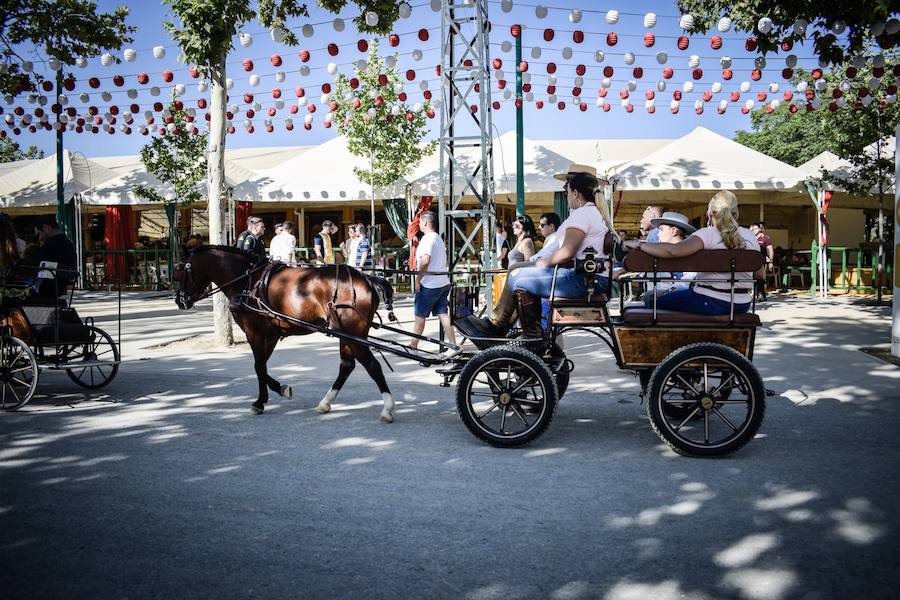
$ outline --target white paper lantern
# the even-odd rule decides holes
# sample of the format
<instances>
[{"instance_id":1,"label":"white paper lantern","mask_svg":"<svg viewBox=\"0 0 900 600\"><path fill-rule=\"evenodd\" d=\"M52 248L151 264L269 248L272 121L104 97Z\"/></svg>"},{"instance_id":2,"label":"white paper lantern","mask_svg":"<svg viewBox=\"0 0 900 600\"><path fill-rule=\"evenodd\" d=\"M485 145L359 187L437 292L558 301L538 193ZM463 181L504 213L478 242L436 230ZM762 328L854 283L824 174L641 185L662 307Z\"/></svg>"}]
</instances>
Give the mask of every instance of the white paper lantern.
<instances>
[{"instance_id":1,"label":"white paper lantern","mask_svg":"<svg viewBox=\"0 0 900 600\"><path fill-rule=\"evenodd\" d=\"M582 18L582 11L577 8L570 10L569 17L570 23L577 23L581 22Z\"/></svg>"},{"instance_id":2,"label":"white paper lantern","mask_svg":"<svg viewBox=\"0 0 900 600\"><path fill-rule=\"evenodd\" d=\"M367 61L364 59L359 59L356 63L356 69L360 71L361 72L366 72L367 70Z\"/></svg>"},{"instance_id":3,"label":"white paper lantern","mask_svg":"<svg viewBox=\"0 0 900 600\"><path fill-rule=\"evenodd\" d=\"M112 100L112 96L110 92L106 91L105 91L101 93L101 99L105 102L109 102Z\"/></svg>"},{"instance_id":4,"label":"white paper lantern","mask_svg":"<svg viewBox=\"0 0 900 600\"><path fill-rule=\"evenodd\" d=\"M797 84L796 88L799 93L805 93L808 88L808 82L806 81L801 81Z\"/></svg>"},{"instance_id":5,"label":"white paper lantern","mask_svg":"<svg viewBox=\"0 0 900 600\"><path fill-rule=\"evenodd\" d=\"M851 85L849 81L845 80L844 80L840 82L839 87L840 90L845 93L849 92L851 88Z\"/></svg>"},{"instance_id":6,"label":"white paper lantern","mask_svg":"<svg viewBox=\"0 0 900 600\"><path fill-rule=\"evenodd\" d=\"M234 83L233 79L227 77L226 82L226 90L230 90L234 87Z\"/></svg>"},{"instance_id":7,"label":"white paper lantern","mask_svg":"<svg viewBox=\"0 0 900 600\"><path fill-rule=\"evenodd\" d=\"M551 105L552 104L556 103L557 99L557 96L554 94L552 94L548 96L548 101Z\"/></svg>"},{"instance_id":8,"label":"white paper lantern","mask_svg":"<svg viewBox=\"0 0 900 600\"><path fill-rule=\"evenodd\" d=\"M658 80L656 84L656 87L659 92L664 92L666 89L667 85L665 81L663 80Z\"/></svg>"},{"instance_id":9,"label":"white paper lantern","mask_svg":"<svg viewBox=\"0 0 900 600\"><path fill-rule=\"evenodd\" d=\"M427 80L421 80L419 84L420 90L424 91L429 89L429 85Z\"/></svg>"},{"instance_id":10,"label":"white paper lantern","mask_svg":"<svg viewBox=\"0 0 900 600\"><path fill-rule=\"evenodd\" d=\"M564 47L562 51L562 56L564 60L570 60L573 54L573 51L571 47Z\"/></svg>"},{"instance_id":11,"label":"white paper lantern","mask_svg":"<svg viewBox=\"0 0 900 600\"><path fill-rule=\"evenodd\" d=\"M423 57L423 52L419 49L414 49L411 55L414 61L421 61Z\"/></svg>"},{"instance_id":12,"label":"white paper lantern","mask_svg":"<svg viewBox=\"0 0 900 600\"><path fill-rule=\"evenodd\" d=\"M365 21L366 25L370 27L374 27L378 24L379 20L378 14L373 11L368 11L365 15Z\"/></svg>"},{"instance_id":13,"label":"white paper lantern","mask_svg":"<svg viewBox=\"0 0 900 600\"><path fill-rule=\"evenodd\" d=\"M34 104L37 100L37 95L33 93L29 93L26 97L26 101L30 104Z\"/></svg>"},{"instance_id":14,"label":"white paper lantern","mask_svg":"<svg viewBox=\"0 0 900 600\"><path fill-rule=\"evenodd\" d=\"M174 133L177 128L177 126L174 122L166 125L166 128L169 133Z\"/></svg>"},{"instance_id":15,"label":"white paper lantern","mask_svg":"<svg viewBox=\"0 0 900 600\"><path fill-rule=\"evenodd\" d=\"M885 58L883 54L879 54L873 57L872 62L873 66L877 68L883 68L885 64Z\"/></svg>"},{"instance_id":16,"label":"white paper lantern","mask_svg":"<svg viewBox=\"0 0 900 600\"><path fill-rule=\"evenodd\" d=\"M753 109L755 105L755 101L753 99L749 99L745 101L744 106L747 110L751 110Z\"/></svg>"},{"instance_id":17,"label":"white paper lantern","mask_svg":"<svg viewBox=\"0 0 900 600\"><path fill-rule=\"evenodd\" d=\"M720 100L718 107L719 107L719 110L724 111L727 109L728 105L728 101L723 99L724 100Z\"/></svg>"},{"instance_id":18,"label":"white paper lantern","mask_svg":"<svg viewBox=\"0 0 900 600\"><path fill-rule=\"evenodd\" d=\"M251 87L255 87L259 85L260 81L260 78L258 74L252 74L249 78L248 82Z\"/></svg>"},{"instance_id":19,"label":"white paper lantern","mask_svg":"<svg viewBox=\"0 0 900 600\"><path fill-rule=\"evenodd\" d=\"M50 58L47 63L49 68L53 71L56 72L60 70L62 66L61 62L55 58Z\"/></svg>"},{"instance_id":20,"label":"white paper lantern","mask_svg":"<svg viewBox=\"0 0 900 600\"><path fill-rule=\"evenodd\" d=\"M166 54L166 50L164 46L155 46L153 49L153 54L154 58L159 59L163 59Z\"/></svg>"},{"instance_id":21,"label":"white paper lantern","mask_svg":"<svg viewBox=\"0 0 900 600\"><path fill-rule=\"evenodd\" d=\"M817 91L824 91L827 87L827 83L824 79L820 79L815 81L814 86Z\"/></svg>"},{"instance_id":22,"label":"white paper lantern","mask_svg":"<svg viewBox=\"0 0 900 600\"><path fill-rule=\"evenodd\" d=\"M717 94L721 92L722 88L722 83L718 81L714 82L713 82L711 86L711 90L713 94Z\"/></svg>"},{"instance_id":23,"label":"white paper lantern","mask_svg":"<svg viewBox=\"0 0 900 600\"><path fill-rule=\"evenodd\" d=\"M337 16L332 23L333 27L336 32L340 32L344 31L345 27L345 23L343 19ZM407 5L401 5L401 13L402 13L403 6L409 7Z\"/></svg>"},{"instance_id":24,"label":"white paper lantern","mask_svg":"<svg viewBox=\"0 0 900 600\"><path fill-rule=\"evenodd\" d=\"M130 99L136 99L138 95L138 91L137 90L133 88L129 88L126 93L127 97Z\"/></svg>"},{"instance_id":25,"label":"white paper lantern","mask_svg":"<svg viewBox=\"0 0 900 600\"><path fill-rule=\"evenodd\" d=\"M310 67L306 65L302 65L299 70L299 74L303 77L306 77L310 75Z\"/></svg>"},{"instance_id":26,"label":"white paper lantern","mask_svg":"<svg viewBox=\"0 0 900 600\"><path fill-rule=\"evenodd\" d=\"M88 63L87 59L84 57L77 57L76 60L76 64L79 68L83 68L87 67Z\"/></svg>"},{"instance_id":27,"label":"white paper lantern","mask_svg":"<svg viewBox=\"0 0 900 600\"><path fill-rule=\"evenodd\" d=\"M285 104L286 103L282 100L280 99L275 101L275 107L277 110L281 110L284 108Z\"/></svg>"},{"instance_id":28,"label":"white paper lantern","mask_svg":"<svg viewBox=\"0 0 900 600\"><path fill-rule=\"evenodd\" d=\"M631 103L629 99L627 98L623 99L621 99L620 104L623 108L627 108Z\"/></svg>"},{"instance_id":29,"label":"white paper lantern","mask_svg":"<svg viewBox=\"0 0 900 600\"><path fill-rule=\"evenodd\" d=\"M133 62L136 60L137 54L136 50L130 48L126 48L123 52L123 58L128 62Z\"/></svg>"},{"instance_id":30,"label":"white paper lantern","mask_svg":"<svg viewBox=\"0 0 900 600\"><path fill-rule=\"evenodd\" d=\"M603 51L602 51L597 50L594 54L595 61L598 63L602 63L605 59L605 55Z\"/></svg>"},{"instance_id":31,"label":"white paper lantern","mask_svg":"<svg viewBox=\"0 0 900 600\"><path fill-rule=\"evenodd\" d=\"M668 56L666 52L658 52L656 55L656 59L659 65L660 64L666 64L667 60L668 60Z\"/></svg>"},{"instance_id":32,"label":"white paper lantern","mask_svg":"<svg viewBox=\"0 0 900 600\"><path fill-rule=\"evenodd\" d=\"M433 11L438 13L441 9L441 0L431 0L430 5Z\"/></svg>"},{"instance_id":33,"label":"white paper lantern","mask_svg":"<svg viewBox=\"0 0 900 600\"><path fill-rule=\"evenodd\" d=\"M306 106L308 102L308 97L304 96L297 99L297 105L301 107L302 107Z\"/></svg>"},{"instance_id":34,"label":"white paper lantern","mask_svg":"<svg viewBox=\"0 0 900 600\"><path fill-rule=\"evenodd\" d=\"M185 93L185 88L184 84L180 83L179 83L174 86L174 94L177 96L181 96Z\"/></svg>"},{"instance_id":35,"label":"white paper lantern","mask_svg":"<svg viewBox=\"0 0 900 600\"><path fill-rule=\"evenodd\" d=\"M645 14L643 22L645 28L649 29L655 27L657 21L657 17L655 13L651 12Z\"/></svg>"},{"instance_id":36,"label":"white paper lantern","mask_svg":"<svg viewBox=\"0 0 900 600\"><path fill-rule=\"evenodd\" d=\"M253 42L253 39L251 35L247 33L242 32L238 34L239 42L241 46L246 48L251 46Z\"/></svg>"},{"instance_id":37,"label":"white paper lantern","mask_svg":"<svg viewBox=\"0 0 900 600\"><path fill-rule=\"evenodd\" d=\"M83 104L87 104L90 100L90 96L87 92L82 92L79 96L79 101Z\"/></svg>"},{"instance_id":38,"label":"white paper lantern","mask_svg":"<svg viewBox=\"0 0 900 600\"><path fill-rule=\"evenodd\" d=\"M732 58L729 56L724 56L720 58L720 65L722 69L726 69L731 67L732 63Z\"/></svg>"},{"instance_id":39,"label":"white paper lantern","mask_svg":"<svg viewBox=\"0 0 900 600\"><path fill-rule=\"evenodd\" d=\"M602 107L604 103L604 98L600 97L597 97L595 104L598 107Z\"/></svg>"},{"instance_id":40,"label":"white paper lantern","mask_svg":"<svg viewBox=\"0 0 900 600\"><path fill-rule=\"evenodd\" d=\"M870 27L870 31L871 35L877 37L883 34L885 30L885 23L881 21L877 21L872 23Z\"/></svg>"},{"instance_id":41,"label":"white paper lantern","mask_svg":"<svg viewBox=\"0 0 900 600\"><path fill-rule=\"evenodd\" d=\"M525 100L528 102L533 102L534 98L534 96L532 92L527 92L525 95Z\"/></svg>"},{"instance_id":42,"label":"white paper lantern","mask_svg":"<svg viewBox=\"0 0 900 600\"><path fill-rule=\"evenodd\" d=\"M868 81L867 83L868 87L872 90L877 90L881 85L881 81L880 79L875 77L871 77Z\"/></svg>"},{"instance_id":43,"label":"white paper lantern","mask_svg":"<svg viewBox=\"0 0 900 600\"><path fill-rule=\"evenodd\" d=\"M627 82L627 89L631 92L635 91L637 87L637 83L636 81L632 79Z\"/></svg>"},{"instance_id":44,"label":"white paper lantern","mask_svg":"<svg viewBox=\"0 0 900 600\"><path fill-rule=\"evenodd\" d=\"M773 82L769 84L768 89L770 93L774 94L778 92L780 88L779 89L779 84L775 82Z\"/></svg>"},{"instance_id":45,"label":"white paper lantern","mask_svg":"<svg viewBox=\"0 0 900 600\"><path fill-rule=\"evenodd\" d=\"M572 104L577 106L581 104L581 97L577 96L573 96L572 100Z\"/></svg>"},{"instance_id":46,"label":"white paper lantern","mask_svg":"<svg viewBox=\"0 0 900 600\"><path fill-rule=\"evenodd\" d=\"M670 101L670 108L673 110L678 110L680 106L680 101L674 99Z\"/></svg>"},{"instance_id":47,"label":"white paper lantern","mask_svg":"<svg viewBox=\"0 0 900 600\"><path fill-rule=\"evenodd\" d=\"M612 25L616 24L619 20L619 12L616 10L609 10L606 14L606 20L608 24Z\"/></svg>"},{"instance_id":48,"label":"white paper lantern","mask_svg":"<svg viewBox=\"0 0 900 600\"><path fill-rule=\"evenodd\" d=\"M501 10L505 13L510 13L513 7L513 3L512 0L502 0L501 3Z\"/></svg>"},{"instance_id":49,"label":"white paper lantern","mask_svg":"<svg viewBox=\"0 0 900 600\"><path fill-rule=\"evenodd\" d=\"M717 25L718 32L724 33L730 31L732 27L732 19L726 16L720 18Z\"/></svg>"},{"instance_id":50,"label":"white paper lantern","mask_svg":"<svg viewBox=\"0 0 900 600\"><path fill-rule=\"evenodd\" d=\"M841 20L837 20L832 26L832 32L836 35L840 35L845 32L847 27L847 23Z\"/></svg>"},{"instance_id":51,"label":"white paper lantern","mask_svg":"<svg viewBox=\"0 0 900 600\"><path fill-rule=\"evenodd\" d=\"M523 83L530 83L531 81L531 74L526 72L522 74L522 79Z\"/></svg>"},{"instance_id":52,"label":"white paper lantern","mask_svg":"<svg viewBox=\"0 0 900 600\"><path fill-rule=\"evenodd\" d=\"M751 87L751 83L748 81L742 81L739 87L741 93L746 93L750 91Z\"/></svg>"},{"instance_id":53,"label":"white paper lantern","mask_svg":"<svg viewBox=\"0 0 900 600\"><path fill-rule=\"evenodd\" d=\"M770 103L772 110L777 110L780 106L781 102L779 99L775 98Z\"/></svg>"},{"instance_id":54,"label":"white paper lantern","mask_svg":"<svg viewBox=\"0 0 900 600\"><path fill-rule=\"evenodd\" d=\"M690 14L683 14L679 20L679 24L682 30L689 30L693 28L694 22L694 17Z\"/></svg>"},{"instance_id":55,"label":"white paper lantern","mask_svg":"<svg viewBox=\"0 0 900 600\"><path fill-rule=\"evenodd\" d=\"M800 36L804 36L807 30L808 24L808 20L801 18L796 20L793 26L793 30L796 35Z\"/></svg>"},{"instance_id":56,"label":"white paper lantern","mask_svg":"<svg viewBox=\"0 0 900 600\"><path fill-rule=\"evenodd\" d=\"M282 71L276 71L275 76L275 80L280 83L284 81L285 81L286 76L284 72Z\"/></svg>"},{"instance_id":57,"label":"white paper lantern","mask_svg":"<svg viewBox=\"0 0 900 600\"><path fill-rule=\"evenodd\" d=\"M206 80L202 80L198 82L197 87L199 93L205 93L208 89L208 83Z\"/></svg>"},{"instance_id":58,"label":"white paper lantern","mask_svg":"<svg viewBox=\"0 0 900 600\"><path fill-rule=\"evenodd\" d=\"M624 56L624 63L629 66L634 64L636 59L635 55L631 52L626 52Z\"/></svg>"},{"instance_id":59,"label":"white paper lantern","mask_svg":"<svg viewBox=\"0 0 900 600\"><path fill-rule=\"evenodd\" d=\"M862 104L865 106L869 106L873 101L873 96L869 95L867 95L861 99ZM820 99L816 98L816 102Z\"/></svg>"},{"instance_id":60,"label":"white paper lantern","mask_svg":"<svg viewBox=\"0 0 900 600\"><path fill-rule=\"evenodd\" d=\"M885 29L889 35L893 35L900 31L900 21L896 18L892 18L886 23Z\"/></svg>"},{"instance_id":61,"label":"white paper lantern","mask_svg":"<svg viewBox=\"0 0 900 600\"><path fill-rule=\"evenodd\" d=\"M330 95L326 93L322 93L320 97L320 103L323 104L327 104L330 99Z\"/></svg>"},{"instance_id":62,"label":"white paper lantern","mask_svg":"<svg viewBox=\"0 0 900 600\"><path fill-rule=\"evenodd\" d=\"M37 101L38 99L38 105L43 106L47 105L48 101L47 97L43 95L39 95Z\"/></svg>"},{"instance_id":63,"label":"white paper lantern","mask_svg":"<svg viewBox=\"0 0 900 600\"><path fill-rule=\"evenodd\" d=\"M697 110L702 109L704 104L702 99L698 99L694 101L694 106L695 110Z\"/></svg>"},{"instance_id":64,"label":"white paper lantern","mask_svg":"<svg viewBox=\"0 0 900 600\"><path fill-rule=\"evenodd\" d=\"M766 68L767 62L764 56L759 56L754 59L754 67L761 70Z\"/></svg>"},{"instance_id":65,"label":"white paper lantern","mask_svg":"<svg viewBox=\"0 0 900 600\"><path fill-rule=\"evenodd\" d=\"M101 55L101 64L106 67L112 65L114 61L112 54L107 52Z\"/></svg>"},{"instance_id":66,"label":"white paper lantern","mask_svg":"<svg viewBox=\"0 0 900 600\"><path fill-rule=\"evenodd\" d=\"M846 102L846 97L842 96L835 100L836 104L840 107L841 107L845 106ZM885 97L888 101L890 104L890 99L889 101L890 96Z\"/></svg>"},{"instance_id":67,"label":"white paper lantern","mask_svg":"<svg viewBox=\"0 0 900 600\"><path fill-rule=\"evenodd\" d=\"M548 15L548 10L545 6L541 5L537 5L535 9L535 14L539 19L543 19Z\"/></svg>"},{"instance_id":68,"label":"white paper lantern","mask_svg":"<svg viewBox=\"0 0 900 600\"><path fill-rule=\"evenodd\" d=\"M337 64L333 62L329 62L327 66L327 72L331 75L335 75L337 72Z\"/></svg>"},{"instance_id":69,"label":"white paper lantern","mask_svg":"<svg viewBox=\"0 0 900 600\"><path fill-rule=\"evenodd\" d=\"M385 59L385 63L388 69L392 69L396 66L397 62L397 60L395 56L394 55L390 55Z\"/></svg>"},{"instance_id":70,"label":"white paper lantern","mask_svg":"<svg viewBox=\"0 0 900 600\"><path fill-rule=\"evenodd\" d=\"M864 56L858 55L851 58L851 65L858 69L862 69L866 64L866 60Z\"/></svg>"},{"instance_id":71,"label":"white paper lantern","mask_svg":"<svg viewBox=\"0 0 900 600\"><path fill-rule=\"evenodd\" d=\"M888 104L892 104L896 102L897 96L895 95L885 95L885 100ZM838 99L839 100L846 100L843 97ZM843 106L843 104L840 105Z\"/></svg>"},{"instance_id":72,"label":"white paper lantern","mask_svg":"<svg viewBox=\"0 0 900 600\"><path fill-rule=\"evenodd\" d=\"M691 69L699 67L700 61L700 57L697 55L691 55L689 58L688 64Z\"/></svg>"},{"instance_id":73,"label":"white paper lantern","mask_svg":"<svg viewBox=\"0 0 900 600\"><path fill-rule=\"evenodd\" d=\"M500 48L502 52L507 53L511 51L512 47L512 43L508 40L504 40L501 44Z\"/></svg>"},{"instance_id":74,"label":"white paper lantern","mask_svg":"<svg viewBox=\"0 0 900 600\"><path fill-rule=\"evenodd\" d=\"M574 86L577 87L583 87L584 85L584 81L583 77L579 76L576 76L574 80Z\"/></svg>"},{"instance_id":75,"label":"white paper lantern","mask_svg":"<svg viewBox=\"0 0 900 600\"><path fill-rule=\"evenodd\" d=\"M785 63L788 68L793 68L797 65L798 57L792 53L785 58Z\"/></svg>"},{"instance_id":76,"label":"white paper lantern","mask_svg":"<svg viewBox=\"0 0 900 600\"><path fill-rule=\"evenodd\" d=\"M548 75L548 85L556 85L557 81L557 76L555 75Z\"/></svg>"},{"instance_id":77,"label":"white paper lantern","mask_svg":"<svg viewBox=\"0 0 900 600\"><path fill-rule=\"evenodd\" d=\"M404 88L402 84L398 83L394 85L394 93L398 95L403 92Z\"/></svg>"},{"instance_id":78,"label":"white paper lantern","mask_svg":"<svg viewBox=\"0 0 900 600\"><path fill-rule=\"evenodd\" d=\"M57 102L62 106L66 106L68 103L68 97L64 94L59 94L57 98Z\"/></svg>"},{"instance_id":79,"label":"white paper lantern","mask_svg":"<svg viewBox=\"0 0 900 600\"><path fill-rule=\"evenodd\" d=\"M694 86L693 82L689 81L685 81L683 84L683 91L686 93L690 93L694 90Z\"/></svg>"},{"instance_id":80,"label":"white paper lantern","mask_svg":"<svg viewBox=\"0 0 900 600\"><path fill-rule=\"evenodd\" d=\"M767 17L763 17L758 20L757 27L758 31L763 34L767 34L771 32L773 27L773 22L771 18Z\"/></svg>"},{"instance_id":81,"label":"white paper lantern","mask_svg":"<svg viewBox=\"0 0 900 600\"><path fill-rule=\"evenodd\" d=\"M612 83L610 78L603 78L601 81L601 87L605 88L607 89L611 87L611 83Z\"/></svg>"},{"instance_id":82,"label":"white paper lantern","mask_svg":"<svg viewBox=\"0 0 900 600\"><path fill-rule=\"evenodd\" d=\"M390 113L395 116L400 114L400 107L396 104L391 106Z\"/></svg>"}]
</instances>

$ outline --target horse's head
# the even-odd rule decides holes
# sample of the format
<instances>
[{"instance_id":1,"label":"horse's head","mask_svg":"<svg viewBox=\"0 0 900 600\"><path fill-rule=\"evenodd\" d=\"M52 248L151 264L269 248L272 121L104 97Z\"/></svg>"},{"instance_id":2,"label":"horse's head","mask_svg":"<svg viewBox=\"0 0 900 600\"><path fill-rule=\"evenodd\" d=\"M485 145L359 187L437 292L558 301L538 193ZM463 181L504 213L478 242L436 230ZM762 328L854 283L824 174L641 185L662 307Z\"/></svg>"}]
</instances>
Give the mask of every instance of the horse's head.
<instances>
[{"instance_id":1,"label":"horse's head","mask_svg":"<svg viewBox=\"0 0 900 600\"><path fill-rule=\"evenodd\" d=\"M179 308L183 310L189 309L205 294L211 283L211 279L208 275L210 271L206 264L209 256L201 253L191 252L182 263L177 264L172 278L176 283L175 301Z\"/></svg>"}]
</instances>

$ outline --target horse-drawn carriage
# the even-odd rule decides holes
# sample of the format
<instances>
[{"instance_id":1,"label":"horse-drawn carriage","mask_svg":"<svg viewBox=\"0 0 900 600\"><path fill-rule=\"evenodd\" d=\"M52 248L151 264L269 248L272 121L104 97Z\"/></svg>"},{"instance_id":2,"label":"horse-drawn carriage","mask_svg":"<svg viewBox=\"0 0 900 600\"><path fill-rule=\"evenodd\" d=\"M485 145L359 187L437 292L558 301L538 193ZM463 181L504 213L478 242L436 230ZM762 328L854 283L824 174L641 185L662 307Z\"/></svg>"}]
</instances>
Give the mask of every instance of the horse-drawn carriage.
<instances>
[{"instance_id":1,"label":"horse-drawn carriage","mask_svg":"<svg viewBox=\"0 0 900 600\"><path fill-rule=\"evenodd\" d=\"M286 336L319 333L340 339L341 359L339 376L316 409L327 413L358 359L377 383L384 402L381 421L393 421L394 402L372 349L412 359L426 366L437 366L446 386L457 380L456 403L462 422L477 437L494 446L521 446L541 435L549 426L560 398L565 394L573 367L560 342L564 333L576 331L592 333L609 347L618 367L638 374L650 423L659 436L678 453L693 456L716 456L735 451L755 436L764 416L766 391L752 360L758 317L753 313L735 314L720 316L704 316L656 309L656 304L625 305L620 296L618 315L612 315L608 307L612 289L582 298L557 298L551 291L549 327L541 338L469 338L478 350L473 352L437 339L415 335L382 322L377 313L379 294L371 278L352 268L336 266L275 269L270 265L253 266L253 256L233 248L212 246L193 252L176 270L176 301L183 310L220 290L242 306L234 314L253 350L260 394L252 409L257 414L264 412L269 390L290 398L292 390L270 376L265 365L279 339ZM730 274L718 284L729 283L733 300L737 285L748 285L738 274L759 270L764 256L753 250L705 250L686 258L659 259L638 251L630 252L624 264L629 271L645 273L636 279L654 285L681 271ZM451 355L413 350L399 341L370 335L372 328L415 337L455 350ZM607 260L590 257L575 262L575 268L590 280L607 269Z\"/></svg>"},{"instance_id":2,"label":"horse-drawn carriage","mask_svg":"<svg viewBox=\"0 0 900 600\"><path fill-rule=\"evenodd\" d=\"M4 283L2 290L3 303L0 314L0 407L5 410L16 410L22 407L31 399L37 387L41 369L65 371L69 378L81 387L97 389L109 384L117 374L120 362L119 345L107 332L96 326L91 318L81 318L73 306L75 272L57 267L53 264L44 264L35 270L37 279L45 279L40 285L51 287L54 293L39 297L32 296L29 284Z\"/></svg>"}]
</instances>

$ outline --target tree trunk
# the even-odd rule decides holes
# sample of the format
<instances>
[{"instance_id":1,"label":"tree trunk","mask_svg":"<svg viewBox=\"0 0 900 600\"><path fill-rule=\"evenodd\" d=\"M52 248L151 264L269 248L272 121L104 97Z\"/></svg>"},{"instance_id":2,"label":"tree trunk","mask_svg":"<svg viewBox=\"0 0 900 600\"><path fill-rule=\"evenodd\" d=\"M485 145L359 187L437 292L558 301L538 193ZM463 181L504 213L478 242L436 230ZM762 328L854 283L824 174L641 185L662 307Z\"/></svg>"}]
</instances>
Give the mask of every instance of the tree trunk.
<instances>
[{"instance_id":1,"label":"tree trunk","mask_svg":"<svg viewBox=\"0 0 900 600\"><path fill-rule=\"evenodd\" d=\"M210 75L211 85L210 112L211 116L207 163L208 205L208 215L210 244L225 244L224 177L224 158L226 127L226 67L225 63L226 53L222 52L211 63ZM213 303L214 344L219 347L227 347L234 342L227 298L222 294L213 294Z\"/></svg>"}]
</instances>

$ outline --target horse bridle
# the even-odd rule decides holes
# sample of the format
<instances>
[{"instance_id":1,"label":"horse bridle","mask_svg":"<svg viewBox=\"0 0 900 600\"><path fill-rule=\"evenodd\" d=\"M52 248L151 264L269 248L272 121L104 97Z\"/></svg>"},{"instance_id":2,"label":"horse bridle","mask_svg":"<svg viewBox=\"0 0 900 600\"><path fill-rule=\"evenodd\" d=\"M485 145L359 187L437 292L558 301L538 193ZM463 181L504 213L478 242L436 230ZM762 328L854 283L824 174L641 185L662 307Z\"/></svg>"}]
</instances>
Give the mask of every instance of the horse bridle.
<instances>
[{"instance_id":1,"label":"horse bridle","mask_svg":"<svg viewBox=\"0 0 900 600\"><path fill-rule=\"evenodd\" d=\"M185 290L186 284L193 280L193 274L190 261L177 265L171 279L179 284L175 292L175 299L179 306L188 306L188 301L192 307L197 302L222 291L224 287L248 277L255 272L265 267L269 263L264 263L251 269L249 269L243 274L218 286L210 286L201 294L194 296L189 296Z\"/></svg>"}]
</instances>

